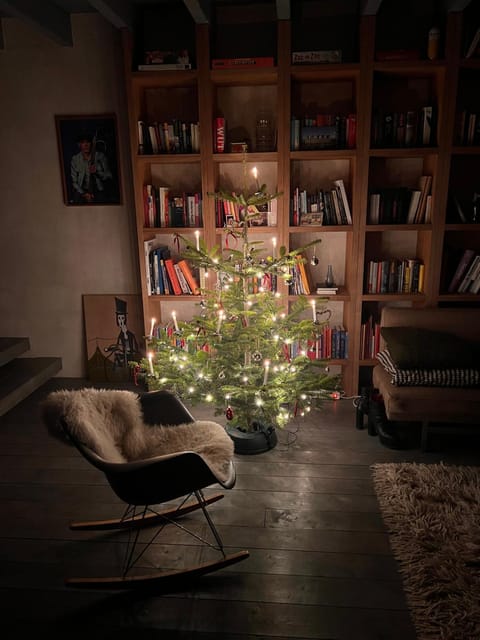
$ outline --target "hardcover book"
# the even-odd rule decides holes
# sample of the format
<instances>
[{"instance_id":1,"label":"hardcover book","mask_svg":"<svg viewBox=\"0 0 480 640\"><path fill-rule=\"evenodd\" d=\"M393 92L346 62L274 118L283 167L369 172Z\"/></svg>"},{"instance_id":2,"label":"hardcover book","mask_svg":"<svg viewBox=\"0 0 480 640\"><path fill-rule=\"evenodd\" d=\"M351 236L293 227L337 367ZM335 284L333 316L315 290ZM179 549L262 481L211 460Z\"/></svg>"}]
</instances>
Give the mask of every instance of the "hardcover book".
<instances>
[{"instance_id":1,"label":"hardcover book","mask_svg":"<svg viewBox=\"0 0 480 640\"><path fill-rule=\"evenodd\" d=\"M212 59L211 64L212 69L232 68L255 67L274 67L274 57L244 57L242 58L234 58Z\"/></svg>"},{"instance_id":2,"label":"hardcover book","mask_svg":"<svg viewBox=\"0 0 480 640\"><path fill-rule=\"evenodd\" d=\"M333 50L328 50L306 51L292 52L292 64L310 64L333 63L340 63L342 60L342 51L338 49Z\"/></svg>"},{"instance_id":3,"label":"hardcover book","mask_svg":"<svg viewBox=\"0 0 480 640\"><path fill-rule=\"evenodd\" d=\"M177 70L188 70L192 68L192 65L189 63L167 63L155 64L142 64L138 65L138 71L154 71Z\"/></svg>"}]
</instances>

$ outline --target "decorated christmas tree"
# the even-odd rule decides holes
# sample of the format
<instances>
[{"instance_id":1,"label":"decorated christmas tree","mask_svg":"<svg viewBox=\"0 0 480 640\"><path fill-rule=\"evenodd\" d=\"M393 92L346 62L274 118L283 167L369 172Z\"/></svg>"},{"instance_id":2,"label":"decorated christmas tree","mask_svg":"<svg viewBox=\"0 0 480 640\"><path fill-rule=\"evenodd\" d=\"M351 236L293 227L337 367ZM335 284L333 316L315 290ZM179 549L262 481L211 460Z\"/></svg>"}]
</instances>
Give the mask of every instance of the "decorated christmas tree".
<instances>
[{"instance_id":1,"label":"decorated christmas tree","mask_svg":"<svg viewBox=\"0 0 480 640\"><path fill-rule=\"evenodd\" d=\"M252 222L260 215L259 211L280 194L269 195L263 184L253 195L237 194L221 191L209 195L219 200L231 203L238 214L238 221L227 230L235 248L216 246L209 250L197 235L195 244L180 235L185 247L182 255L196 271L200 282L214 282L211 287L201 287L197 313L188 321L180 321L172 313L172 320L163 326L158 326L147 339L148 353L141 366L149 390L166 389L173 391L185 402L210 404L218 415L224 414L230 426L248 432L268 427L283 427L295 416L300 416L309 411L312 402L317 403L327 396L327 390L338 389L340 385L339 377L329 375L325 362L316 358L314 346L322 330L322 300L299 295L288 307L277 291L282 280L289 287L300 262L304 262L305 250L319 240L288 252L284 246L277 248L274 240L270 251L262 241L251 241L249 232Z\"/></svg>"}]
</instances>

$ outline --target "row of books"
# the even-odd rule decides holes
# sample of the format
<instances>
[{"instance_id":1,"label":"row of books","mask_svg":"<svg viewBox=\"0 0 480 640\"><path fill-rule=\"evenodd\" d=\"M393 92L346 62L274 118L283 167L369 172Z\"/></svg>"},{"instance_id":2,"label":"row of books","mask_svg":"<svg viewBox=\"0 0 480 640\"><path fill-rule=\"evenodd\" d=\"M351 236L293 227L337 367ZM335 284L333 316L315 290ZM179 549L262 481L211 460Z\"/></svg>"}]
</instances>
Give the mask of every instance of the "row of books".
<instances>
[{"instance_id":1,"label":"row of books","mask_svg":"<svg viewBox=\"0 0 480 640\"><path fill-rule=\"evenodd\" d=\"M147 290L148 295L200 295L200 290L199 282L189 265L184 259L174 260L168 246L163 244L161 238L157 237L144 241L144 248Z\"/></svg>"},{"instance_id":2,"label":"row of books","mask_svg":"<svg viewBox=\"0 0 480 640\"><path fill-rule=\"evenodd\" d=\"M424 293L424 264L418 259L403 259L391 258L383 260L371 260L367 262L365 281L365 293L370 294L407 293Z\"/></svg>"},{"instance_id":3,"label":"row of books","mask_svg":"<svg viewBox=\"0 0 480 640\"><path fill-rule=\"evenodd\" d=\"M138 155L144 155L171 153L199 153L200 148L199 131L199 122L193 122L190 123L176 119L170 122L159 122L147 123L142 120L138 120Z\"/></svg>"},{"instance_id":4,"label":"row of books","mask_svg":"<svg viewBox=\"0 0 480 640\"><path fill-rule=\"evenodd\" d=\"M351 211L343 179L338 179L333 181L333 187L331 190L327 189L319 189L313 192L310 192L297 186L293 191L292 197L290 203L290 226L313 225L352 225L352 219Z\"/></svg>"},{"instance_id":5,"label":"row of books","mask_svg":"<svg viewBox=\"0 0 480 640\"><path fill-rule=\"evenodd\" d=\"M201 193L197 192L193 193L173 193L168 187L146 184L143 188L144 210L144 228L164 228L175 227L179 228L198 227L202 226L203 222L202 211L202 202Z\"/></svg>"},{"instance_id":6,"label":"row of books","mask_svg":"<svg viewBox=\"0 0 480 640\"><path fill-rule=\"evenodd\" d=\"M467 109L464 109L460 112L457 127L457 144L462 145L470 146L473 145L480 145L480 113L471 111Z\"/></svg>"},{"instance_id":7,"label":"row of books","mask_svg":"<svg viewBox=\"0 0 480 640\"><path fill-rule=\"evenodd\" d=\"M312 360L339 359L348 359L348 352L349 334L342 325L333 326L325 325L320 334L313 339L308 341L307 348L307 356ZM163 326L157 325L153 327L151 335L155 338L159 338L166 334L173 345L184 350L205 349L204 345L196 344L193 340L188 340L176 335L174 323L170 321ZM298 341L285 345L285 356L289 361L298 356L305 348L305 344Z\"/></svg>"},{"instance_id":8,"label":"row of books","mask_svg":"<svg viewBox=\"0 0 480 640\"><path fill-rule=\"evenodd\" d=\"M220 198L215 200L215 208L216 224L217 228L228 227L226 228L238 227L243 218L243 208L237 203ZM255 216L250 221L250 226L277 226L277 213L278 209L277 200L273 199L267 204L259 206L248 205L248 213Z\"/></svg>"},{"instance_id":9,"label":"row of books","mask_svg":"<svg viewBox=\"0 0 480 640\"><path fill-rule=\"evenodd\" d=\"M370 193L368 219L368 224L426 224L431 222L431 216L432 198L430 193L432 184L432 176L420 176L418 183L418 188L413 189L405 187L378 189Z\"/></svg>"},{"instance_id":10,"label":"row of books","mask_svg":"<svg viewBox=\"0 0 480 640\"><path fill-rule=\"evenodd\" d=\"M301 150L332 149L356 148L356 114L352 113L347 115L341 114L319 114L314 118L306 116L302 118L292 117L290 127L291 151Z\"/></svg>"},{"instance_id":11,"label":"row of books","mask_svg":"<svg viewBox=\"0 0 480 640\"><path fill-rule=\"evenodd\" d=\"M401 147L432 146L436 144L436 109L431 104L416 110L412 110L404 112L385 112L381 110L374 111L372 119L372 137L371 142L373 147Z\"/></svg>"},{"instance_id":12,"label":"row of books","mask_svg":"<svg viewBox=\"0 0 480 640\"><path fill-rule=\"evenodd\" d=\"M335 359L344 359L348 358L348 331L341 325L331 326L328 324L322 328L322 332L314 339L308 341L307 356L312 360Z\"/></svg>"},{"instance_id":13,"label":"row of books","mask_svg":"<svg viewBox=\"0 0 480 640\"><path fill-rule=\"evenodd\" d=\"M359 353L360 359L373 359L379 351L380 347L380 330L381 326L380 323L375 320L373 316L371 316L361 325L360 336L360 346Z\"/></svg>"},{"instance_id":14,"label":"row of books","mask_svg":"<svg viewBox=\"0 0 480 640\"><path fill-rule=\"evenodd\" d=\"M297 261L290 271L291 279L289 285L289 292L293 295L310 295L312 292L312 287L309 275L307 271L305 256L299 253L296 257Z\"/></svg>"},{"instance_id":15,"label":"row of books","mask_svg":"<svg viewBox=\"0 0 480 640\"><path fill-rule=\"evenodd\" d=\"M448 293L472 293L477 294L480 290L480 252L470 248L465 249L458 263L457 267L451 280L448 289Z\"/></svg>"}]
</instances>

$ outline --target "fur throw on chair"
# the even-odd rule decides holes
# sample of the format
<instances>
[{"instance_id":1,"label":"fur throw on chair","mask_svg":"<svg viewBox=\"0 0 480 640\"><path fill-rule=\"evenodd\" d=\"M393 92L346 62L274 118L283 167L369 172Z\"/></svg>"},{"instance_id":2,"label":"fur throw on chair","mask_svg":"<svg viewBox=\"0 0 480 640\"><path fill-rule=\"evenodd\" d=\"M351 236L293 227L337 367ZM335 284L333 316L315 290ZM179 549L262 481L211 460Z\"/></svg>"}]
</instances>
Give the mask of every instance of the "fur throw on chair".
<instances>
[{"instance_id":1,"label":"fur throw on chair","mask_svg":"<svg viewBox=\"0 0 480 640\"><path fill-rule=\"evenodd\" d=\"M182 451L194 451L202 457L220 481L226 480L234 448L233 442L221 425L211 421L196 421L179 425L145 424L139 397L136 393L129 391L84 388L79 390L62 390L50 393L42 405L43 419L50 433L57 437L61 437L60 419L64 418L70 433L106 461L120 463L130 461L141 460Z\"/></svg>"}]
</instances>

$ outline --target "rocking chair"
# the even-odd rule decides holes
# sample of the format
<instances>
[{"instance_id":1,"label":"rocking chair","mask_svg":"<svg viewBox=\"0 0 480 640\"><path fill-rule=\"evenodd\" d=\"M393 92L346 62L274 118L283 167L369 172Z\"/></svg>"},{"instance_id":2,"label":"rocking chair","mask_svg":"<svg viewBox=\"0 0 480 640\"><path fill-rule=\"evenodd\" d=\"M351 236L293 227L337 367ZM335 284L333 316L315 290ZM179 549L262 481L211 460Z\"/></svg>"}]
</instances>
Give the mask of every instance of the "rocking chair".
<instances>
[{"instance_id":1,"label":"rocking chair","mask_svg":"<svg viewBox=\"0 0 480 640\"><path fill-rule=\"evenodd\" d=\"M65 580L67 586L81 588L126 589L141 586L176 584L180 578L201 576L246 559L249 555L248 550L226 555L222 541L206 507L222 498L222 493L204 496L203 489L217 483L227 490L233 488L236 479L233 461L233 442L220 424L208 421L196 421L179 399L169 392L161 391L138 394L128 391L85 388L71 391L62 390L50 393L42 405L43 419L50 433L73 444L92 465L104 473L112 490L127 506L123 515L118 519L70 523L72 530L98 530L127 529L136 530L127 544L123 569L120 575L109 577L70 577ZM151 574L137 575L131 570L167 524L173 524L220 553L220 559L187 568L167 571L157 570ZM210 542L176 521L179 517L201 508L216 543ZM138 552L140 528L157 524L158 530ZM158 504L180 499L178 504L159 510Z\"/></svg>"}]
</instances>

